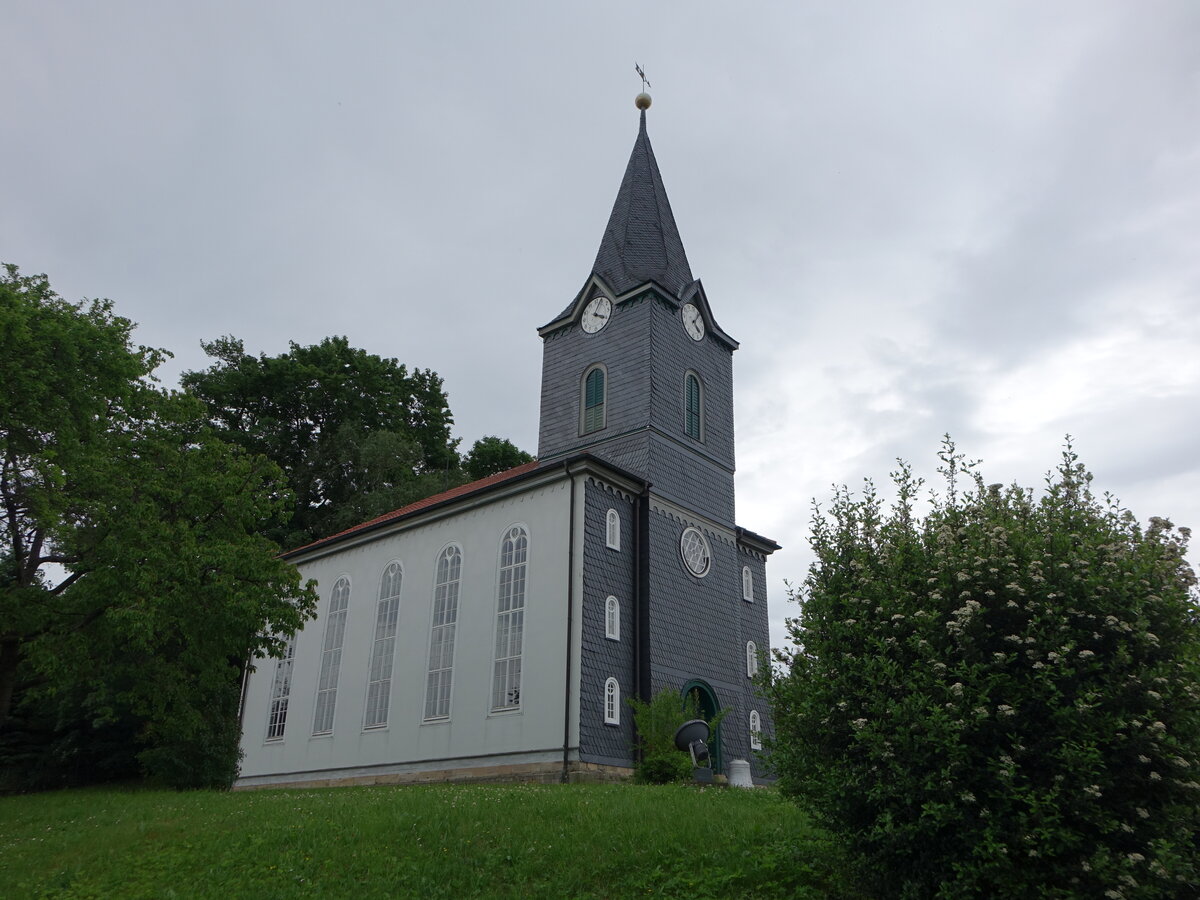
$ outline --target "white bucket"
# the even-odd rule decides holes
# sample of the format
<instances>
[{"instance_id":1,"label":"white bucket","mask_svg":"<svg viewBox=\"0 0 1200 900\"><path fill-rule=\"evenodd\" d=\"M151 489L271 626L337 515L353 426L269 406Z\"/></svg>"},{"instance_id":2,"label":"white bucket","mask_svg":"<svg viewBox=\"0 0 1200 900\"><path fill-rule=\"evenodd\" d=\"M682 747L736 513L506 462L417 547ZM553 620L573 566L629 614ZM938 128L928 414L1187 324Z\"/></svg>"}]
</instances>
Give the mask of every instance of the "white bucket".
<instances>
[{"instance_id":1,"label":"white bucket","mask_svg":"<svg viewBox=\"0 0 1200 900\"><path fill-rule=\"evenodd\" d=\"M750 763L745 760L738 759L730 761L728 765L728 778L730 786L746 788L750 788L754 787L752 779Z\"/></svg>"}]
</instances>

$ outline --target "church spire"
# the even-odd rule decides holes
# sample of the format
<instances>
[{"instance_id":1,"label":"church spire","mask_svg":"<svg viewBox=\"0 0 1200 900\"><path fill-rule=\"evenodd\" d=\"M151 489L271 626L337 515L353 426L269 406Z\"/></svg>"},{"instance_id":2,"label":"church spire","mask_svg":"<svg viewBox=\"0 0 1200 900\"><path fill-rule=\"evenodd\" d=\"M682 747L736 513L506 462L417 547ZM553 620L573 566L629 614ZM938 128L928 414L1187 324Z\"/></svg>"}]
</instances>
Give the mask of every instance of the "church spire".
<instances>
[{"instance_id":1,"label":"church spire","mask_svg":"<svg viewBox=\"0 0 1200 900\"><path fill-rule=\"evenodd\" d=\"M649 94L638 95L636 104L640 110L640 128L592 270L607 282L618 295L648 281L654 281L678 296L692 283L693 279L646 129L646 110L650 104Z\"/></svg>"}]
</instances>

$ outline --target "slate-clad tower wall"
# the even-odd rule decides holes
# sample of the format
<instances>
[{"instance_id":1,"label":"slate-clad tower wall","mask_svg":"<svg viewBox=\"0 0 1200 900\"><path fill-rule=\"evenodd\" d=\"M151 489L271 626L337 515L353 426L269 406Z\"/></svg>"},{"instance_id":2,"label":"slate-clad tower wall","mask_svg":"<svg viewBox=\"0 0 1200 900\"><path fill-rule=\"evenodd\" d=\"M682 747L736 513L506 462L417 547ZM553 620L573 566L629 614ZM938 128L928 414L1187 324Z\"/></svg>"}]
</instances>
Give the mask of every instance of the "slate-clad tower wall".
<instances>
[{"instance_id":1,"label":"slate-clad tower wall","mask_svg":"<svg viewBox=\"0 0 1200 900\"><path fill-rule=\"evenodd\" d=\"M693 279L648 138L644 109L638 135L591 274L571 304L539 332L544 340L539 459L545 463L584 451L646 481L649 494L620 512L635 519L637 503L647 504L642 575L624 566L603 544L603 491L589 483L583 568L583 618L580 683L580 759L605 764L631 764L629 709L623 709L619 727L603 721L604 685L608 676L619 679L623 698L638 692L647 697L664 687L683 692L697 687L712 707L727 710L720 741L723 760L751 759L757 777L763 774L750 748L749 716L754 709L768 734L770 725L765 703L756 696L747 663L748 644L769 648L764 561L776 544L760 537L745 541L735 524L732 354L738 344L718 326L700 282ZM698 529L706 538L710 559L707 571L696 575L685 565L680 546L686 529ZM621 589L626 628L619 642L604 637L602 611L605 597ZM602 418L594 407L597 394L586 389L591 371L600 370L604 382ZM743 598L743 569L747 567L760 595L752 602ZM638 603L646 632L635 647L632 625ZM639 667L636 647L648 656Z\"/></svg>"}]
</instances>

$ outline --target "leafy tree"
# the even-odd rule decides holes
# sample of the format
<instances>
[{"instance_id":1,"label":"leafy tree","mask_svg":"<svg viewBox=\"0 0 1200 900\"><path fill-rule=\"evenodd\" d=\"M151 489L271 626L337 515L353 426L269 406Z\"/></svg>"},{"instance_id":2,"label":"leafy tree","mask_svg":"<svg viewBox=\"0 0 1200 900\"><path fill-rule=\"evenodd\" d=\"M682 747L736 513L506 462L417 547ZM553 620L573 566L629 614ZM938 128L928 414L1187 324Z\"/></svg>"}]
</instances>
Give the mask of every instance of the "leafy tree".
<instances>
[{"instance_id":1,"label":"leafy tree","mask_svg":"<svg viewBox=\"0 0 1200 900\"><path fill-rule=\"evenodd\" d=\"M534 457L518 448L511 441L494 436L485 436L475 442L463 461L463 466L471 480L477 480L532 461Z\"/></svg>"},{"instance_id":2,"label":"leafy tree","mask_svg":"<svg viewBox=\"0 0 1200 900\"><path fill-rule=\"evenodd\" d=\"M1019 487L988 486L948 440L940 456L946 487L922 520L913 509L920 483L904 463L893 475L899 498L886 512L869 481L861 500L838 490L828 512L814 514L812 545L817 556L799 596L803 612L788 624L795 647L767 688L774 707L777 734L771 752L785 791L803 800L850 847L867 887L884 897L1064 897L1161 898L1197 895L1197 833L1200 804L1200 641L1193 573L1185 559L1188 531L1156 517L1145 530L1110 498L1097 500L1070 444L1042 499Z\"/></svg>"},{"instance_id":3,"label":"leafy tree","mask_svg":"<svg viewBox=\"0 0 1200 900\"><path fill-rule=\"evenodd\" d=\"M288 352L275 357L248 355L239 339L225 337L201 344L214 363L208 370L183 373L181 385L205 402L217 431L224 439L273 460L284 472L295 495L290 518L280 517L266 533L285 547L299 546L464 481L450 428L453 421L440 376L428 369L409 372L403 364L350 347L345 337L326 338L320 344L303 347L292 342Z\"/></svg>"},{"instance_id":4,"label":"leafy tree","mask_svg":"<svg viewBox=\"0 0 1200 900\"><path fill-rule=\"evenodd\" d=\"M295 569L275 558L278 547L258 534L266 522L276 519L287 499L277 467L215 438L196 399L156 388L151 375L164 353L131 345L132 322L115 315L109 300L70 304L53 293L45 276L24 277L9 264L0 285L0 522L0 730L7 732L0 753L13 751L12 731L36 735L50 712L86 718L96 729L122 721L137 737L141 769L178 785L228 783L237 761L237 704L241 664L251 653L279 651L282 636L295 631L316 605L312 589L301 586ZM49 725L49 733L63 733L61 722Z\"/></svg>"}]
</instances>

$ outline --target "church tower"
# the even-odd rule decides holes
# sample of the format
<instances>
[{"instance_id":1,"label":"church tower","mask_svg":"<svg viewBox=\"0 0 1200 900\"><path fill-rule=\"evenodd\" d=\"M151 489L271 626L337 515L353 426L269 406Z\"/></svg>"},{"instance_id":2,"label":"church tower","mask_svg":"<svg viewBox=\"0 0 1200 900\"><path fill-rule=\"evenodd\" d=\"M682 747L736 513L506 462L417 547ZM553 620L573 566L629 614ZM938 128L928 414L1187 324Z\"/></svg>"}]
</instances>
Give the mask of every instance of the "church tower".
<instances>
[{"instance_id":1,"label":"church tower","mask_svg":"<svg viewBox=\"0 0 1200 900\"><path fill-rule=\"evenodd\" d=\"M585 450L651 482L655 493L728 527L734 523L734 454L732 355L738 344L718 326L700 281L693 278L645 125L649 96L642 95L639 131L589 278L569 306L539 330L544 349L538 457L542 462Z\"/></svg>"},{"instance_id":2,"label":"church tower","mask_svg":"<svg viewBox=\"0 0 1200 900\"><path fill-rule=\"evenodd\" d=\"M582 565L583 627L581 647L580 760L627 766L631 730L599 727L604 700L593 692L608 672L633 672L618 686L646 700L665 687L693 697L707 715L724 709L727 724L713 742L718 767L735 757L754 761L755 776L761 776L756 735L769 729L768 713L753 684L753 674L769 644L764 562L778 545L735 524L732 354L739 344L718 325L701 282L693 276L647 132L648 94L638 96L639 130L590 274L570 304L539 331L544 346L538 463L546 465L587 455L632 476L643 486L640 496L624 496L619 488L592 477L587 494L585 547L605 546L602 528L611 520L634 536L633 573L623 572L619 553L585 551ZM632 574L629 604L634 615L632 639L605 641L598 612L616 599Z\"/></svg>"}]
</instances>

